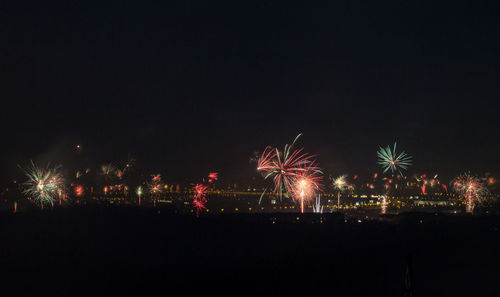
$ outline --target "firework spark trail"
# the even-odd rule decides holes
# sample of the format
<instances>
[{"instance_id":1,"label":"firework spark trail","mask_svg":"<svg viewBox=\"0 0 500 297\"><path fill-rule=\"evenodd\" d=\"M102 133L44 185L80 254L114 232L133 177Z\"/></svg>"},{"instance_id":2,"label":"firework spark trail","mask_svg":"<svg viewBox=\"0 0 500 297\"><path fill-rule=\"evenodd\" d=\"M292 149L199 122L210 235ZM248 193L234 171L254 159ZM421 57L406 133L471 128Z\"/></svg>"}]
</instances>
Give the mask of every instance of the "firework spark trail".
<instances>
[{"instance_id":1,"label":"firework spark trail","mask_svg":"<svg viewBox=\"0 0 500 297\"><path fill-rule=\"evenodd\" d=\"M136 193L138 197L138 204L140 207L141 203L141 197L143 193L143 191L142 186L138 186L136 190Z\"/></svg>"},{"instance_id":2,"label":"firework spark trail","mask_svg":"<svg viewBox=\"0 0 500 297\"><path fill-rule=\"evenodd\" d=\"M265 180L267 178L266 173L272 170L272 164L273 160L275 157L275 149L269 146L265 148L260 157L257 157L257 171L261 172ZM260 205L261 202L264 195L267 192L268 188L266 185L266 187L260 196L258 203Z\"/></svg>"},{"instance_id":3,"label":"firework spark trail","mask_svg":"<svg viewBox=\"0 0 500 297\"><path fill-rule=\"evenodd\" d=\"M303 152L303 148L295 150L293 148L296 142L302 134L299 134L291 144L286 144L282 152L276 148L267 147L258 159L257 162L257 170L261 172L265 180L269 179L273 179L273 192L282 199L283 195L293 196L294 187L298 179L302 175L307 171L308 174L322 174L322 173L319 167L315 165L314 156ZM259 204L264 194L268 188L266 187L259 200Z\"/></svg>"},{"instance_id":4,"label":"firework spark trail","mask_svg":"<svg viewBox=\"0 0 500 297\"><path fill-rule=\"evenodd\" d=\"M109 176L113 175L117 177L117 178L121 180L124 176L127 173L131 170L135 163L135 159L134 159L129 156L125 164L122 168L118 168L111 164L112 163L102 165L101 167L101 171L102 171L104 175Z\"/></svg>"},{"instance_id":5,"label":"firework spark trail","mask_svg":"<svg viewBox=\"0 0 500 297\"><path fill-rule=\"evenodd\" d=\"M380 147L377 153L378 159L377 164L381 165L383 169L383 174L390 170L393 174L397 172L403 177L402 170L406 170L412 163L412 157L403 151L397 155L396 148L396 144L395 142L392 149L388 146L384 148Z\"/></svg>"},{"instance_id":6,"label":"firework spark trail","mask_svg":"<svg viewBox=\"0 0 500 297\"><path fill-rule=\"evenodd\" d=\"M193 206L196 210L197 217L199 217L199 213L202 209L206 209L205 203L207 202L206 196L208 189L208 187L202 184L197 184L193 187L194 193L193 202Z\"/></svg>"},{"instance_id":7,"label":"firework spark trail","mask_svg":"<svg viewBox=\"0 0 500 297\"><path fill-rule=\"evenodd\" d=\"M274 169L274 165L273 163L276 156L276 152L277 150L273 148L268 146L269 147L266 147L261 156L258 158L257 163L257 170L260 171L264 172L264 178L266 174Z\"/></svg>"},{"instance_id":8,"label":"firework spark trail","mask_svg":"<svg viewBox=\"0 0 500 297\"><path fill-rule=\"evenodd\" d=\"M85 169L82 173L82 171L78 170L77 171L75 174L76 179L78 179L87 174L90 172L90 168Z\"/></svg>"},{"instance_id":9,"label":"firework spark trail","mask_svg":"<svg viewBox=\"0 0 500 297\"><path fill-rule=\"evenodd\" d=\"M58 194L58 190L62 187L63 183L62 175L60 172L60 166L52 166L49 164L44 168L36 166L32 161L30 167L24 170L28 180L23 185L27 188L23 190L24 194L34 199L34 201L39 202L41 207L47 203L51 205Z\"/></svg>"},{"instance_id":10,"label":"firework spark trail","mask_svg":"<svg viewBox=\"0 0 500 297\"><path fill-rule=\"evenodd\" d=\"M102 175L110 177L110 176L115 175L116 171L116 169L112 163L109 163L101 165L101 173Z\"/></svg>"},{"instance_id":11,"label":"firework spark trail","mask_svg":"<svg viewBox=\"0 0 500 297\"><path fill-rule=\"evenodd\" d=\"M323 213L323 206L321 204L321 195L318 195L318 198L317 196L316 201L314 205L313 206L313 212L315 213L319 213L319 214Z\"/></svg>"},{"instance_id":12,"label":"firework spark trail","mask_svg":"<svg viewBox=\"0 0 500 297\"><path fill-rule=\"evenodd\" d=\"M386 195L383 195L382 197L381 210L381 214L386 214L387 210L387 200Z\"/></svg>"}]
</instances>

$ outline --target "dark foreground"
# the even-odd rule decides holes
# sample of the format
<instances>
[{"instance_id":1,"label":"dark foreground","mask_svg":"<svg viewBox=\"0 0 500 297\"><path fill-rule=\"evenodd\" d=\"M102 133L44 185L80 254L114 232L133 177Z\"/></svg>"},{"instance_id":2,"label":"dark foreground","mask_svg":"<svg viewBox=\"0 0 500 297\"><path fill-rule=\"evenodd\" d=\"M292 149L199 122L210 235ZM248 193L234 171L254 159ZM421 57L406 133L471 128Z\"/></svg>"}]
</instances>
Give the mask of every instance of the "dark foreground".
<instances>
[{"instance_id":1,"label":"dark foreground","mask_svg":"<svg viewBox=\"0 0 500 297\"><path fill-rule=\"evenodd\" d=\"M195 218L191 216L175 215L166 210L108 209L69 209L36 213L1 214L0 277L0 296L191 296L195 295L242 296L402 296L406 255L412 256L414 296L500 296L500 221L498 217L461 217L414 214L399 217L391 222L363 221L347 221L337 215L323 214L323 224L318 216L308 215L298 218L296 214L264 215L232 215Z\"/></svg>"}]
</instances>

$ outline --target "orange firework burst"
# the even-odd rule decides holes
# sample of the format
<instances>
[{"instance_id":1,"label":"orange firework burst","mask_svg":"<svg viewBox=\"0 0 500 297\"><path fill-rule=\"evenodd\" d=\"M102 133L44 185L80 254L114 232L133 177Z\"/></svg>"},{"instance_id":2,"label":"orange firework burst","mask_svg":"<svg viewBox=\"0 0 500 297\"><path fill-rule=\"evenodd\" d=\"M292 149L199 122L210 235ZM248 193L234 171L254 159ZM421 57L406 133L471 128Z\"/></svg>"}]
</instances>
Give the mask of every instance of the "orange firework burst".
<instances>
[{"instance_id":1,"label":"orange firework burst","mask_svg":"<svg viewBox=\"0 0 500 297\"><path fill-rule=\"evenodd\" d=\"M82 196L84 191L83 186L79 185L77 185L74 190L75 194L77 197L81 197Z\"/></svg>"}]
</instances>

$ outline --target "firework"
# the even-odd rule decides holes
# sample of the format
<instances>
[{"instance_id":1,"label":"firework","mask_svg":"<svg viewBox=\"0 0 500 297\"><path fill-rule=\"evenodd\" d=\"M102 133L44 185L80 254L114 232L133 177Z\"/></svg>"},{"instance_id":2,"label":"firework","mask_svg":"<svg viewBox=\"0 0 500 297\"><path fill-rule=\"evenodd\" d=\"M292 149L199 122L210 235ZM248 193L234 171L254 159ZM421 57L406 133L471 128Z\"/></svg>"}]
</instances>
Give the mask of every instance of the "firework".
<instances>
[{"instance_id":1,"label":"firework","mask_svg":"<svg viewBox=\"0 0 500 297\"><path fill-rule=\"evenodd\" d=\"M303 152L303 148L295 150L293 148L295 143L302 134L299 134L291 144L286 144L282 152L276 148L267 147L258 159L257 162L257 170L262 173L265 180L269 179L273 180L273 190L280 199L284 196L293 196L294 188L300 178L306 175L318 175L322 173L319 167L315 166L314 156ZM259 203L267 189L266 187L259 200Z\"/></svg>"},{"instance_id":2,"label":"firework","mask_svg":"<svg viewBox=\"0 0 500 297\"><path fill-rule=\"evenodd\" d=\"M319 214L323 213L323 206L321 204L321 197L319 194L318 197L317 197L314 205L313 206L313 212L316 213L321 213Z\"/></svg>"},{"instance_id":3,"label":"firework","mask_svg":"<svg viewBox=\"0 0 500 297\"><path fill-rule=\"evenodd\" d=\"M114 170L114 174L120 179L122 179L125 174L132 169L132 168L135 163L135 159L134 159L129 156L123 168L122 169L118 169L118 168Z\"/></svg>"},{"instance_id":4,"label":"firework","mask_svg":"<svg viewBox=\"0 0 500 297\"><path fill-rule=\"evenodd\" d=\"M380 199L380 197L382 198L381 207L381 214L386 214L387 210L387 199L386 195L382 195L384 196L379 196Z\"/></svg>"},{"instance_id":5,"label":"firework","mask_svg":"<svg viewBox=\"0 0 500 297\"><path fill-rule=\"evenodd\" d=\"M208 174L208 179L209 183L212 183L218 180L218 173L216 172L212 172Z\"/></svg>"},{"instance_id":6,"label":"firework","mask_svg":"<svg viewBox=\"0 0 500 297\"><path fill-rule=\"evenodd\" d=\"M137 186L136 193L139 197L143 194L143 191L142 186L139 186L138 188Z\"/></svg>"},{"instance_id":7,"label":"firework","mask_svg":"<svg viewBox=\"0 0 500 297\"><path fill-rule=\"evenodd\" d=\"M208 187L202 184L197 184L193 187L194 193L193 202L193 206L196 210L197 217L199 216L199 212L203 209L206 209L205 203L207 202L206 196L208 189Z\"/></svg>"},{"instance_id":8,"label":"firework","mask_svg":"<svg viewBox=\"0 0 500 297\"><path fill-rule=\"evenodd\" d=\"M36 166L32 161L31 166L24 171L28 179L23 185L27 188L22 192L34 200L34 201L39 202L42 208L44 204L48 203L52 204L63 184L62 174L60 172L60 166L52 166L49 164L44 168Z\"/></svg>"},{"instance_id":9,"label":"firework","mask_svg":"<svg viewBox=\"0 0 500 297\"><path fill-rule=\"evenodd\" d=\"M195 193L194 197L196 198L205 197L207 193L208 189L208 187L202 184L196 184L193 189L194 189Z\"/></svg>"},{"instance_id":10,"label":"firework","mask_svg":"<svg viewBox=\"0 0 500 297\"><path fill-rule=\"evenodd\" d=\"M467 206L467 211L472 212L475 206L485 204L490 196L488 190L484 181L480 178L469 173L464 173L456 178L452 183L453 190L460 195L462 199L466 202Z\"/></svg>"},{"instance_id":11,"label":"firework","mask_svg":"<svg viewBox=\"0 0 500 297\"><path fill-rule=\"evenodd\" d=\"M155 174L157 175L152 175L151 181L148 185L148 187L149 191L152 196L159 194L162 192L161 181L161 175L159 174Z\"/></svg>"},{"instance_id":12,"label":"firework","mask_svg":"<svg viewBox=\"0 0 500 297\"><path fill-rule=\"evenodd\" d=\"M141 203L141 197L143 193L143 189L142 186L138 186L136 190L136 193L139 199L138 200L138 204L140 207Z\"/></svg>"},{"instance_id":13,"label":"firework","mask_svg":"<svg viewBox=\"0 0 500 297\"><path fill-rule=\"evenodd\" d=\"M337 191L337 201L338 199L337 209L340 208L340 194L345 191L349 188L352 187L348 184L347 179L347 175L341 175L339 176L333 180L333 186Z\"/></svg>"},{"instance_id":14,"label":"firework","mask_svg":"<svg viewBox=\"0 0 500 297\"><path fill-rule=\"evenodd\" d=\"M292 198L299 202L301 207L301 213L304 213L304 203L313 197L318 190L319 192L321 184L320 183L322 179L322 173L317 171L314 162L310 162L307 166L300 167L304 170L299 171L295 177L296 181L292 190L293 192Z\"/></svg>"},{"instance_id":15,"label":"firework","mask_svg":"<svg viewBox=\"0 0 500 297\"><path fill-rule=\"evenodd\" d=\"M81 197L83 195L84 191L83 186L79 185L78 185L74 188L74 192L77 197Z\"/></svg>"},{"instance_id":16,"label":"firework","mask_svg":"<svg viewBox=\"0 0 500 297\"><path fill-rule=\"evenodd\" d=\"M135 163L135 159L131 157L129 156L131 155L129 155L126 163L124 169L124 171L129 170L133 167Z\"/></svg>"},{"instance_id":17,"label":"firework","mask_svg":"<svg viewBox=\"0 0 500 297\"><path fill-rule=\"evenodd\" d=\"M274 148L267 146L269 147L266 147L261 156L258 158L257 163L257 170L263 172L264 174L268 172L271 172L274 168L274 159L276 156L276 151Z\"/></svg>"},{"instance_id":18,"label":"firework","mask_svg":"<svg viewBox=\"0 0 500 297\"><path fill-rule=\"evenodd\" d=\"M395 142L392 149L388 146L384 148L380 147L377 153L378 159L377 163L382 166L384 174L390 169L393 174L397 172L402 176L402 170L406 170L412 163L412 157L404 152L404 151L398 154L396 151L396 144Z\"/></svg>"},{"instance_id":19,"label":"firework","mask_svg":"<svg viewBox=\"0 0 500 297\"><path fill-rule=\"evenodd\" d=\"M76 179L78 179L87 174L90 172L90 168L88 168L83 171L77 170L77 172L75 174Z\"/></svg>"},{"instance_id":20,"label":"firework","mask_svg":"<svg viewBox=\"0 0 500 297\"><path fill-rule=\"evenodd\" d=\"M427 178L427 176L424 172L424 174L420 175L420 177L415 177L417 184L420 183L420 188L423 195L427 194L429 190L434 190L439 189L439 185L441 185L442 189L446 191L447 193L447 189L446 185L442 184L441 183L438 178L438 174L435 174L433 178Z\"/></svg>"},{"instance_id":21,"label":"firework","mask_svg":"<svg viewBox=\"0 0 500 297\"><path fill-rule=\"evenodd\" d=\"M124 171L120 169L117 169L116 171L116 175L119 179L123 179L122 178L124 174Z\"/></svg>"},{"instance_id":22,"label":"firework","mask_svg":"<svg viewBox=\"0 0 500 297\"><path fill-rule=\"evenodd\" d=\"M105 175L106 176L110 176L115 174L116 170L116 168L110 163L105 164L101 165L101 174Z\"/></svg>"},{"instance_id":23,"label":"firework","mask_svg":"<svg viewBox=\"0 0 500 297\"><path fill-rule=\"evenodd\" d=\"M348 188L347 175L341 175L339 176L333 180L333 185L336 190L340 192L342 192L346 190Z\"/></svg>"}]
</instances>

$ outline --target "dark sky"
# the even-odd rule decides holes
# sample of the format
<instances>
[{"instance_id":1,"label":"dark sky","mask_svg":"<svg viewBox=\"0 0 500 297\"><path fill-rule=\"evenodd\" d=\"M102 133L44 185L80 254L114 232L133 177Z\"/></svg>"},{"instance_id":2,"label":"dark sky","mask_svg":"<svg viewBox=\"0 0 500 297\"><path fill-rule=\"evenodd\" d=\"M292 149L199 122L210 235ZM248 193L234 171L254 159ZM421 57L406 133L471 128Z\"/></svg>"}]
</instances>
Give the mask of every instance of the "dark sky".
<instances>
[{"instance_id":1,"label":"dark sky","mask_svg":"<svg viewBox=\"0 0 500 297\"><path fill-rule=\"evenodd\" d=\"M410 172L435 172L450 176L469 170L480 174L499 171L500 121L498 114L500 87L500 26L497 1L260 1L185 1L156 2L88 1L11 1L1 4L1 77L2 117L1 174L4 179L17 174L16 165L30 159L71 165L74 145L83 144L85 158L95 164L124 161L130 153L145 171L160 171L172 180L199 179L214 169L229 182L245 183L255 172L254 165L248 164L252 153L269 145L284 145L300 132L305 133L299 144L309 152L318 154L318 160L328 174L350 173L367 174L376 171L376 150L397 140L399 147L413 155L415 163Z\"/></svg>"}]
</instances>

